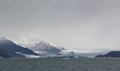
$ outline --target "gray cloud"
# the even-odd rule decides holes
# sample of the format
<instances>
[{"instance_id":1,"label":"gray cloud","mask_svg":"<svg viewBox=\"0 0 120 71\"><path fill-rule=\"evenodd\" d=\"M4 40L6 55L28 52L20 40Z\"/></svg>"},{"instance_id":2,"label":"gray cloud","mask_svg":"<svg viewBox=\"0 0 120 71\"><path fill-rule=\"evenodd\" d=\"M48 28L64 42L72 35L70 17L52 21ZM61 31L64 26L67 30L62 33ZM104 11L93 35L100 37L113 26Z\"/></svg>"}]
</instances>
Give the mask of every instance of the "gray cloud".
<instances>
[{"instance_id":1,"label":"gray cloud","mask_svg":"<svg viewBox=\"0 0 120 71\"><path fill-rule=\"evenodd\" d=\"M0 0L0 34L14 40L18 42L20 41L24 41L26 39L35 40L33 41L42 40L47 40L56 44L64 46L65 48L72 49L119 49L120 45L119 46L120 38L120 12L120 1L118 0Z\"/></svg>"}]
</instances>

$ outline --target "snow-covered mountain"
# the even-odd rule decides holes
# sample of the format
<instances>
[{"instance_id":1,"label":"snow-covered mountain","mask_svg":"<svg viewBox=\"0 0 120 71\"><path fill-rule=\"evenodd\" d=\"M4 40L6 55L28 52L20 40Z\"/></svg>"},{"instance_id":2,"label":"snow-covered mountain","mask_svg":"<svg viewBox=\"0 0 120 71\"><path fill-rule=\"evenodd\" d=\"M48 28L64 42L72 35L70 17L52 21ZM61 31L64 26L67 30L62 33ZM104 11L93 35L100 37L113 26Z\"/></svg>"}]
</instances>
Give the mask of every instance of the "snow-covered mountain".
<instances>
[{"instance_id":1,"label":"snow-covered mountain","mask_svg":"<svg viewBox=\"0 0 120 71\"><path fill-rule=\"evenodd\" d=\"M1 38L0 36L0 51L5 53L0 53L1 58L2 57L6 56L11 57L26 57L22 54L33 55L38 55L35 53L31 50L27 48L25 48L21 46L18 45L12 41L7 39L8 38L3 37ZM4 54L5 54L5 55L4 56Z\"/></svg>"},{"instance_id":2,"label":"snow-covered mountain","mask_svg":"<svg viewBox=\"0 0 120 71\"><path fill-rule=\"evenodd\" d=\"M61 53L59 52L63 52L61 51L65 49L64 48L54 45L48 42L43 41L39 41L41 42L38 42L30 44L24 44L23 46L28 48L39 54L47 54L45 55L50 54L48 55L56 54L54 55Z\"/></svg>"}]
</instances>

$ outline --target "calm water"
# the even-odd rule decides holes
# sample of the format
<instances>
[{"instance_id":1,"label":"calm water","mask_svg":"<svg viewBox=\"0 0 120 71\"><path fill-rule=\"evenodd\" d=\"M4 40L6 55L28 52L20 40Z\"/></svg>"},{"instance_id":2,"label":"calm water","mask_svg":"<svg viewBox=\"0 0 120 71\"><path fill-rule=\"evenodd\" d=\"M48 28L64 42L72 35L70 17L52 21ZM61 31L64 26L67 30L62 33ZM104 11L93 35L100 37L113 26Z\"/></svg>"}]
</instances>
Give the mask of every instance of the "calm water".
<instances>
[{"instance_id":1,"label":"calm water","mask_svg":"<svg viewBox=\"0 0 120 71\"><path fill-rule=\"evenodd\" d=\"M65 60L57 58L48 58L44 59L0 59L0 71L120 71L120 59L117 59L113 58L115 59L109 58L110 59L106 58L98 58L90 59L86 58L80 59L75 59Z\"/></svg>"}]
</instances>

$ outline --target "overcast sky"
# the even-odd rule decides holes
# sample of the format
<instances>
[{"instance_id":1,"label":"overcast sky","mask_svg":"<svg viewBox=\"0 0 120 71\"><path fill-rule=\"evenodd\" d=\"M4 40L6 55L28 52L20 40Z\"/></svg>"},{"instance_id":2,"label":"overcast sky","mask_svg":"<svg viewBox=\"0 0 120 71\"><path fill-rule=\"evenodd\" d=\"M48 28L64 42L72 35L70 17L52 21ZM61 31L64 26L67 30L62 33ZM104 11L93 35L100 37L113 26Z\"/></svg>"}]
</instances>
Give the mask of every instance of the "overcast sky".
<instances>
[{"instance_id":1,"label":"overcast sky","mask_svg":"<svg viewBox=\"0 0 120 71\"><path fill-rule=\"evenodd\" d=\"M29 41L36 41L43 40L51 42L54 44L62 46L67 49L77 49L82 50L87 49L85 50L102 49L120 49L120 0L0 0L0 35L2 36L6 36L6 37L15 41L25 43Z\"/></svg>"}]
</instances>

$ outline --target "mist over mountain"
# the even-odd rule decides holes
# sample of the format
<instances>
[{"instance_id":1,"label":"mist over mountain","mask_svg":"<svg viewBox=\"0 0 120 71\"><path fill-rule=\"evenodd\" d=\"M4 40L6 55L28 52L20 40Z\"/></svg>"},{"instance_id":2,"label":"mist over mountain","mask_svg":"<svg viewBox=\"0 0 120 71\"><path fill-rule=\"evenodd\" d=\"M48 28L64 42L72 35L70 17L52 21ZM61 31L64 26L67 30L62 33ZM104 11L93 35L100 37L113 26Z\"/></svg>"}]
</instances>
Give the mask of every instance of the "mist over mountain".
<instances>
[{"instance_id":1,"label":"mist over mountain","mask_svg":"<svg viewBox=\"0 0 120 71\"><path fill-rule=\"evenodd\" d=\"M39 41L39 42L28 44L24 44L23 46L30 49L39 54L58 54L64 50L66 50L62 47L58 46L52 44L48 42L43 41Z\"/></svg>"}]
</instances>

